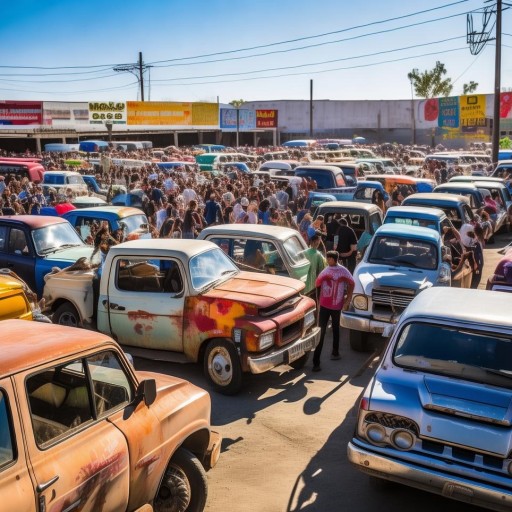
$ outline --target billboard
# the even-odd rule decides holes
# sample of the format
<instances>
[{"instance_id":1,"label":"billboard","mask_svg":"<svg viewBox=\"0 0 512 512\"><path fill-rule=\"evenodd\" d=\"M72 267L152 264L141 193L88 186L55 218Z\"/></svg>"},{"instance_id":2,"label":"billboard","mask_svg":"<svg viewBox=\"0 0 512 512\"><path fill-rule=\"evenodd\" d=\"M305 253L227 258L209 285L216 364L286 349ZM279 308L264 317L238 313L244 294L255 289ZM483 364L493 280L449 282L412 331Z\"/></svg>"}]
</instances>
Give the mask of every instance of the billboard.
<instances>
[{"instance_id":1,"label":"billboard","mask_svg":"<svg viewBox=\"0 0 512 512\"><path fill-rule=\"evenodd\" d=\"M512 118L512 92L502 92L500 95L500 118Z\"/></svg>"},{"instance_id":2,"label":"billboard","mask_svg":"<svg viewBox=\"0 0 512 512\"><path fill-rule=\"evenodd\" d=\"M88 104L84 102L43 102L43 125L64 128L73 128L77 125L89 125L89 113Z\"/></svg>"},{"instance_id":3,"label":"billboard","mask_svg":"<svg viewBox=\"0 0 512 512\"><path fill-rule=\"evenodd\" d=\"M192 105L192 125L197 126L211 126L218 127L219 111L219 107L217 103L213 103L193 102Z\"/></svg>"},{"instance_id":4,"label":"billboard","mask_svg":"<svg viewBox=\"0 0 512 512\"><path fill-rule=\"evenodd\" d=\"M220 128L224 130L236 130L237 126L237 109L231 108L220 109ZM256 118L255 111L246 109L239 109L239 130L242 131L252 130L256 129Z\"/></svg>"},{"instance_id":5,"label":"billboard","mask_svg":"<svg viewBox=\"0 0 512 512\"><path fill-rule=\"evenodd\" d=\"M460 96L459 100L460 104L460 127L473 127L486 126L486 95L480 94L478 95L472 95Z\"/></svg>"},{"instance_id":6,"label":"billboard","mask_svg":"<svg viewBox=\"0 0 512 512\"><path fill-rule=\"evenodd\" d=\"M42 102L36 101L0 101L0 125L38 125L42 124Z\"/></svg>"},{"instance_id":7,"label":"billboard","mask_svg":"<svg viewBox=\"0 0 512 512\"><path fill-rule=\"evenodd\" d=\"M278 124L278 110L271 110L265 109L267 110L256 110L256 128L277 128Z\"/></svg>"},{"instance_id":8,"label":"billboard","mask_svg":"<svg viewBox=\"0 0 512 512\"><path fill-rule=\"evenodd\" d=\"M127 117L129 125L158 125L181 126L192 126L192 104L189 102L155 102L127 101L128 110L128 115Z\"/></svg>"},{"instance_id":9,"label":"billboard","mask_svg":"<svg viewBox=\"0 0 512 512\"><path fill-rule=\"evenodd\" d=\"M444 128L459 128L459 97L443 97L439 99L439 103L438 126Z\"/></svg>"},{"instance_id":10,"label":"billboard","mask_svg":"<svg viewBox=\"0 0 512 512\"><path fill-rule=\"evenodd\" d=\"M105 124L105 122L109 121L113 124L126 124L126 102L88 102L89 118L89 124Z\"/></svg>"}]
</instances>

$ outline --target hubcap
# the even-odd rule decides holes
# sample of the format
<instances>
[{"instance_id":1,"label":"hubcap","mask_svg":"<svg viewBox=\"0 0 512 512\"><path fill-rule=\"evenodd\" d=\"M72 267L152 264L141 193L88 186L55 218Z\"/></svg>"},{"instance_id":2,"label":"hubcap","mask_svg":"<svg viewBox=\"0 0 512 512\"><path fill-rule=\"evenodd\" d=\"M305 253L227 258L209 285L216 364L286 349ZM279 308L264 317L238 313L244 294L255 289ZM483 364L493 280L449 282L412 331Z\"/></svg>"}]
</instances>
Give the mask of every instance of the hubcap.
<instances>
[{"instance_id":1,"label":"hubcap","mask_svg":"<svg viewBox=\"0 0 512 512\"><path fill-rule=\"evenodd\" d=\"M223 347L215 347L210 353L208 359L208 367L210 376L217 385L224 386L230 383L232 376L232 368L231 359L228 351Z\"/></svg>"},{"instance_id":2,"label":"hubcap","mask_svg":"<svg viewBox=\"0 0 512 512\"><path fill-rule=\"evenodd\" d=\"M77 326L77 322L76 317L71 313L67 312L63 314L62 314L59 319L59 325L62 325L75 327Z\"/></svg>"}]
</instances>

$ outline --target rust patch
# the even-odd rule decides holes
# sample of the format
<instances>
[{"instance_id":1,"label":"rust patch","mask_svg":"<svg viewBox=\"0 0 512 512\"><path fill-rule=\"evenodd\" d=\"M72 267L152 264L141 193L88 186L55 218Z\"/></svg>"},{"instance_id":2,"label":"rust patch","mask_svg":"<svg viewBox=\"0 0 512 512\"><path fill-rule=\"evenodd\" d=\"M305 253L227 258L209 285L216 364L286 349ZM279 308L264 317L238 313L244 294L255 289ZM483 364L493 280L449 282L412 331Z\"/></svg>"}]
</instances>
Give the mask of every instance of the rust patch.
<instances>
[{"instance_id":1,"label":"rust patch","mask_svg":"<svg viewBox=\"0 0 512 512\"><path fill-rule=\"evenodd\" d=\"M232 301L223 300L219 300L215 302L219 313L222 315L227 315L230 311L232 309L233 303Z\"/></svg>"},{"instance_id":2,"label":"rust patch","mask_svg":"<svg viewBox=\"0 0 512 512\"><path fill-rule=\"evenodd\" d=\"M139 310L137 311L132 311L128 312L128 318L130 321L147 320L154 320L156 316L156 315L150 313L145 311Z\"/></svg>"},{"instance_id":3,"label":"rust patch","mask_svg":"<svg viewBox=\"0 0 512 512\"><path fill-rule=\"evenodd\" d=\"M140 469L147 468L152 464L156 462L160 459L160 456L156 455L154 455L150 457L147 457L138 461L135 467L135 469Z\"/></svg>"}]
</instances>

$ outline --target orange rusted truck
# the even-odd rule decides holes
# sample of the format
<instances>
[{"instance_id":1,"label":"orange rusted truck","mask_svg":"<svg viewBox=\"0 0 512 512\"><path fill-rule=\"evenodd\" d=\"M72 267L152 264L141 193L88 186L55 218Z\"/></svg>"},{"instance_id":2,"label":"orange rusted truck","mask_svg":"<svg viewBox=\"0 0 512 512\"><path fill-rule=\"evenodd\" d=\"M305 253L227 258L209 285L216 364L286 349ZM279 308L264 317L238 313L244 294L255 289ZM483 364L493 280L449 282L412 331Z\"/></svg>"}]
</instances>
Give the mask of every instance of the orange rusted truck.
<instances>
[{"instance_id":1,"label":"orange rusted truck","mask_svg":"<svg viewBox=\"0 0 512 512\"><path fill-rule=\"evenodd\" d=\"M304 284L298 280L279 276L240 271L229 257L217 246L210 241L156 239L130 241L112 247L105 257L96 301L93 283L94 272L81 270L61 271L46 278L44 297L56 324L91 327L111 336L121 344L128 347L131 354L146 357L184 362L202 362L206 377L215 389L225 394L234 394L241 388L243 372L261 373L282 364L288 364L296 368L302 367L319 340L319 329L316 325L315 301L302 295Z\"/></svg>"},{"instance_id":2,"label":"orange rusted truck","mask_svg":"<svg viewBox=\"0 0 512 512\"><path fill-rule=\"evenodd\" d=\"M0 475L0 512L58 512L76 510L93 512L134 511L202 511L206 505L207 483L205 471L214 466L219 456L221 436L210 429L210 398L207 392L181 379L147 372L136 372L117 343L104 334L50 324L41 324L19 320L1 321L0 352Z\"/></svg>"}]
</instances>

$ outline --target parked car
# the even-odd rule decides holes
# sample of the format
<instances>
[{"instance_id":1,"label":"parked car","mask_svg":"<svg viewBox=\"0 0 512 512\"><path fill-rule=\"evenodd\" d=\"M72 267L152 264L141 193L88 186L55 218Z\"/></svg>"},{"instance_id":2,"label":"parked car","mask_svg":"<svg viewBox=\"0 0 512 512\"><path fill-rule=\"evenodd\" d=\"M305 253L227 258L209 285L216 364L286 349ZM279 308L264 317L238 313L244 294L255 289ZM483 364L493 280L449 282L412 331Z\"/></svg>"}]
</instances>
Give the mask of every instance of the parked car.
<instances>
[{"instance_id":1,"label":"parked car","mask_svg":"<svg viewBox=\"0 0 512 512\"><path fill-rule=\"evenodd\" d=\"M95 196L79 196L72 198L71 203L75 208L80 209L94 207L100 207L109 205L105 200Z\"/></svg>"},{"instance_id":2,"label":"parked car","mask_svg":"<svg viewBox=\"0 0 512 512\"><path fill-rule=\"evenodd\" d=\"M498 232L509 224L508 210L512 205L512 198L506 184L493 181L477 181L475 184L482 193L488 193L492 196L496 194L498 198L499 211L495 220L495 232Z\"/></svg>"},{"instance_id":3,"label":"parked car","mask_svg":"<svg viewBox=\"0 0 512 512\"><path fill-rule=\"evenodd\" d=\"M506 179L507 177L512 175L512 160L503 160L498 163L492 175L492 177L494 177L502 179Z\"/></svg>"},{"instance_id":4,"label":"parked car","mask_svg":"<svg viewBox=\"0 0 512 512\"><path fill-rule=\"evenodd\" d=\"M134 189L125 194L121 193L113 197L111 203L115 206L129 206L137 208L142 208L146 197L147 197L143 189Z\"/></svg>"},{"instance_id":5,"label":"parked car","mask_svg":"<svg viewBox=\"0 0 512 512\"><path fill-rule=\"evenodd\" d=\"M8 268L14 271L41 298L44 285L44 277L53 267L64 268L74 264L80 257L91 258L93 247L86 245L68 221L60 217L31 215L9 216L0 217L0 268Z\"/></svg>"},{"instance_id":6,"label":"parked car","mask_svg":"<svg viewBox=\"0 0 512 512\"><path fill-rule=\"evenodd\" d=\"M355 351L366 351L368 344L368 333L384 333L387 327L397 322L401 314L417 294L432 286L451 286L451 270L449 265L443 261L443 246L440 234L435 230L429 228L396 224L385 224L377 230L362 260L356 268L354 275L355 286L351 305L348 310L341 313L341 325L349 330L350 344Z\"/></svg>"},{"instance_id":7,"label":"parked car","mask_svg":"<svg viewBox=\"0 0 512 512\"><path fill-rule=\"evenodd\" d=\"M409 226L421 226L436 230L442 236L445 229L453 228L453 225L444 212L445 211L435 208L405 206L396 206L388 209L384 218L383 224L395 224Z\"/></svg>"},{"instance_id":8,"label":"parked car","mask_svg":"<svg viewBox=\"0 0 512 512\"><path fill-rule=\"evenodd\" d=\"M101 188L96 180L96 177L91 175L81 175L88 188L88 191L103 199L107 199L108 189Z\"/></svg>"},{"instance_id":9,"label":"parked car","mask_svg":"<svg viewBox=\"0 0 512 512\"><path fill-rule=\"evenodd\" d=\"M151 234L149 230L149 222L145 214L138 208L119 206L110 206L106 206L77 209L66 213L63 216L77 231L84 240L90 235L93 224L99 225L103 221L108 222L109 229L111 233L119 229L123 230L124 239L129 237L146 238L151 238Z\"/></svg>"},{"instance_id":10,"label":"parked car","mask_svg":"<svg viewBox=\"0 0 512 512\"><path fill-rule=\"evenodd\" d=\"M215 465L219 457L221 438L210 426L210 398L207 392L181 379L149 372L136 372L116 342L102 334L49 324L39 325L19 320L4 320L2 324L0 375L0 491L4 498L1 511L64 510L158 512L170 510L204 510L207 494L206 471Z\"/></svg>"},{"instance_id":11,"label":"parked car","mask_svg":"<svg viewBox=\"0 0 512 512\"><path fill-rule=\"evenodd\" d=\"M131 241L112 246L106 256L99 284L99 295L95 297L92 281L95 273L91 270L66 270L47 276L44 294L53 321L59 324L88 327L112 336L130 348L132 354L184 362L199 362L203 364L205 376L214 388L225 394L234 394L241 388L243 372L262 373L282 364L302 367L319 341L319 328L315 326L315 301L301 294L305 285L298 280L274 275L239 271L231 259L212 242L201 240L152 239Z\"/></svg>"},{"instance_id":12,"label":"parked car","mask_svg":"<svg viewBox=\"0 0 512 512\"><path fill-rule=\"evenodd\" d=\"M295 176L302 178L308 178L314 180L317 185L317 190L320 192L334 195L339 200L352 200L356 187L354 186L347 186L342 170L335 166L325 165L302 165L295 168Z\"/></svg>"},{"instance_id":13,"label":"parked car","mask_svg":"<svg viewBox=\"0 0 512 512\"><path fill-rule=\"evenodd\" d=\"M304 240L296 230L282 227L263 225L241 224L210 226L202 230L197 239L211 241L223 249L225 253L229 255L242 270L264 272L294 278L306 283L310 262L303 254L308 248ZM255 257L258 250L262 257L258 261ZM312 291L307 289L303 293L308 293Z\"/></svg>"},{"instance_id":14,"label":"parked car","mask_svg":"<svg viewBox=\"0 0 512 512\"><path fill-rule=\"evenodd\" d=\"M512 339L511 298L502 293L478 290L433 288L424 291L412 301L401 317L374 376L362 395L354 437L348 445L348 459L355 468L374 477L403 484L471 504L502 512L510 511L512 500L512 451L511 411Z\"/></svg>"},{"instance_id":15,"label":"parked car","mask_svg":"<svg viewBox=\"0 0 512 512\"><path fill-rule=\"evenodd\" d=\"M471 209L475 212L484 206L484 197L478 188L475 183L453 182L437 185L434 190L435 193L443 193L461 195L468 198Z\"/></svg>"},{"instance_id":16,"label":"parked car","mask_svg":"<svg viewBox=\"0 0 512 512\"><path fill-rule=\"evenodd\" d=\"M66 189L70 189L74 195L88 195L88 187L81 174L77 172L67 171L46 171L43 176L43 180L42 182L44 195L48 195L50 187L58 193L66 195Z\"/></svg>"},{"instance_id":17,"label":"parked car","mask_svg":"<svg viewBox=\"0 0 512 512\"><path fill-rule=\"evenodd\" d=\"M417 193L406 197L402 202L402 206L419 206L437 208L443 210L456 229L460 229L463 223L472 223L474 219L474 214L470 206L469 198L460 195L441 193Z\"/></svg>"},{"instance_id":18,"label":"parked car","mask_svg":"<svg viewBox=\"0 0 512 512\"><path fill-rule=\"evenodd\" d=\"M508 250L498 263L493 274L489 277L485 289L497 291L512 292L512 251L509 246Z\"/></svg>"}]
</instances>

